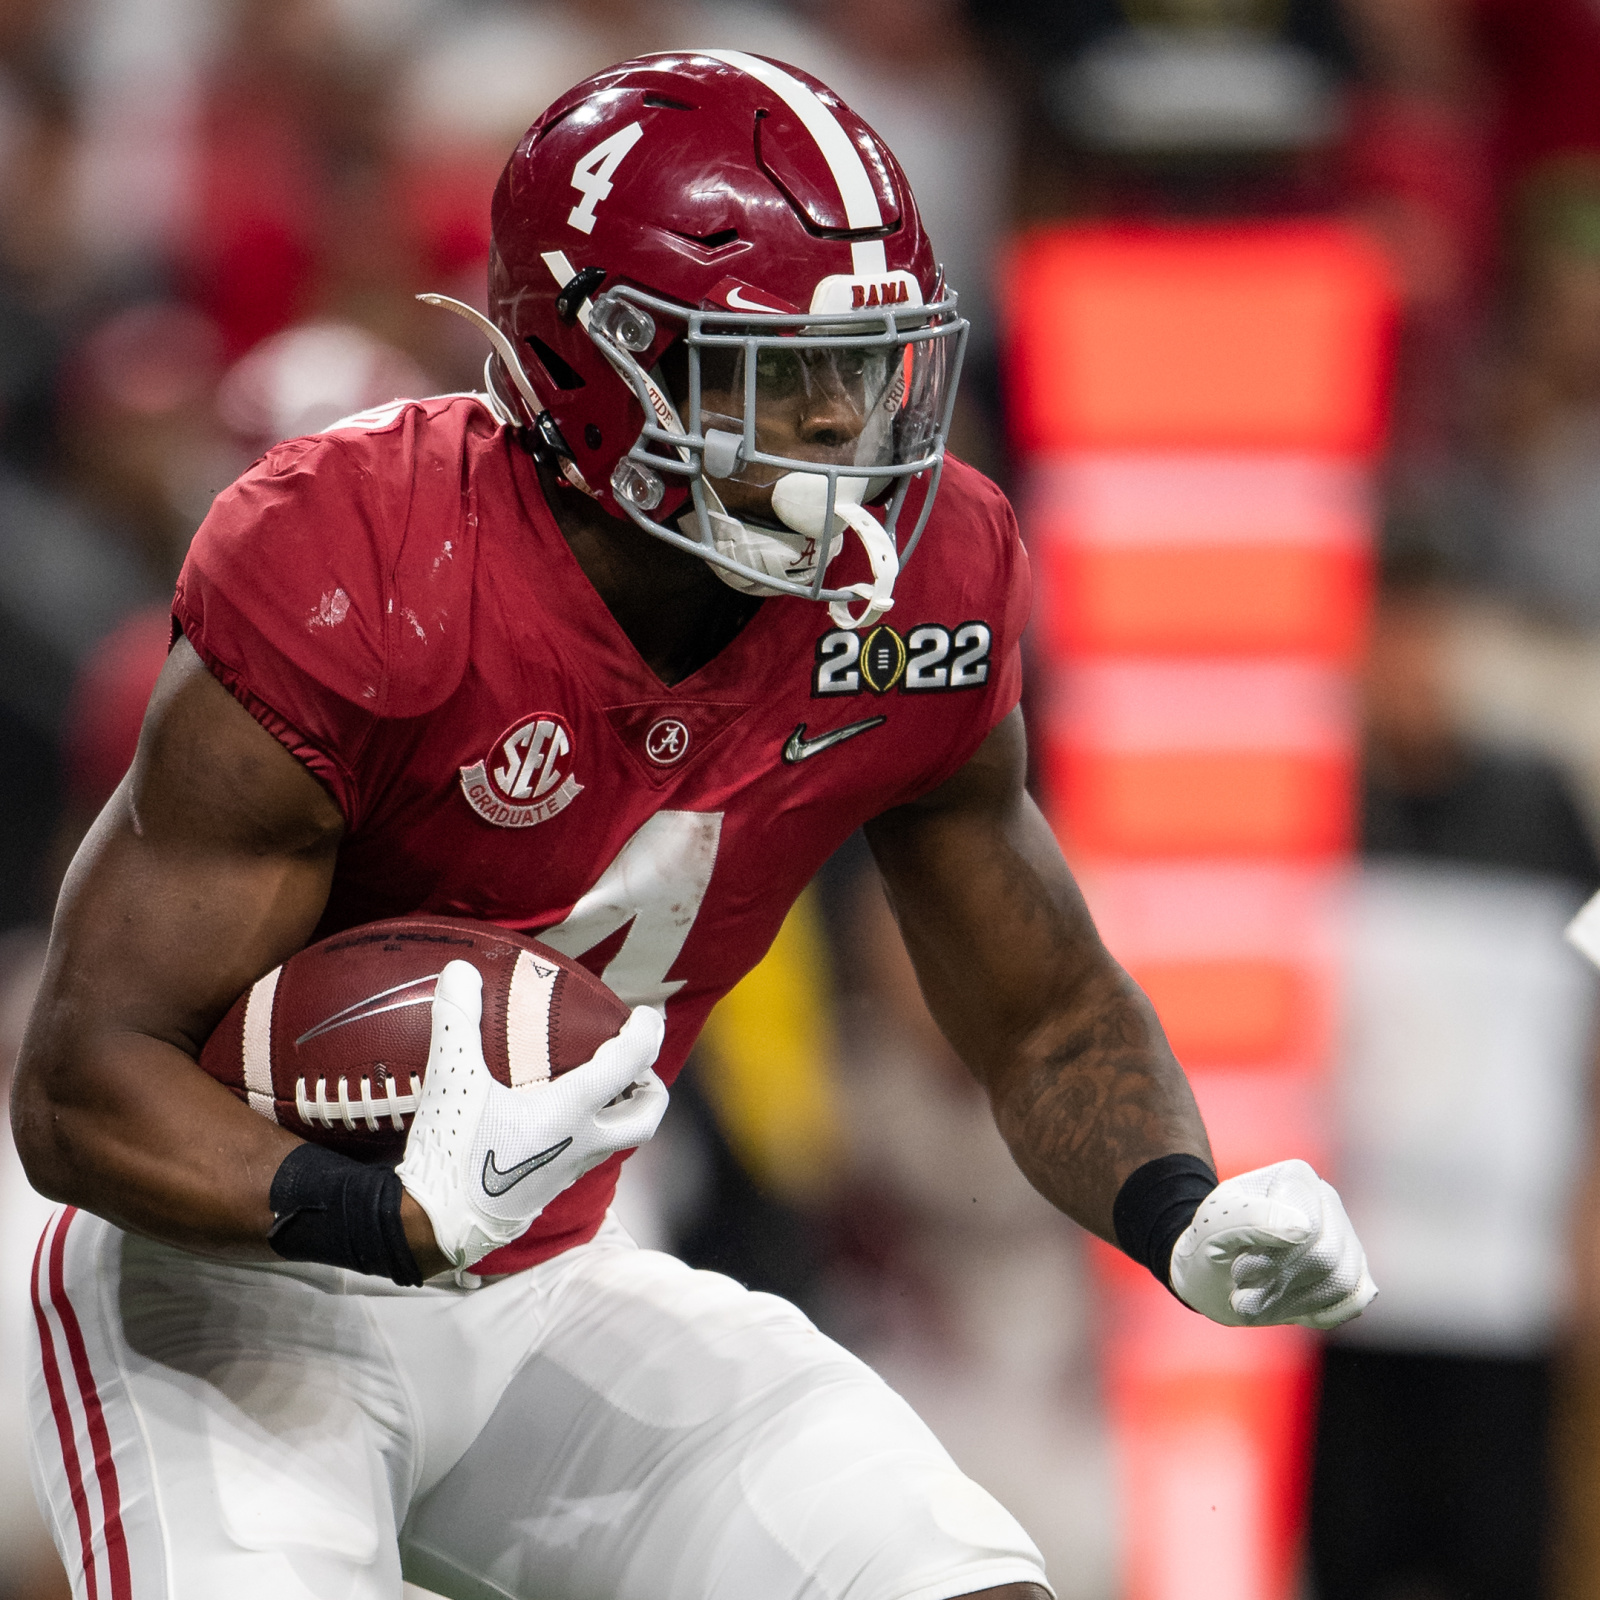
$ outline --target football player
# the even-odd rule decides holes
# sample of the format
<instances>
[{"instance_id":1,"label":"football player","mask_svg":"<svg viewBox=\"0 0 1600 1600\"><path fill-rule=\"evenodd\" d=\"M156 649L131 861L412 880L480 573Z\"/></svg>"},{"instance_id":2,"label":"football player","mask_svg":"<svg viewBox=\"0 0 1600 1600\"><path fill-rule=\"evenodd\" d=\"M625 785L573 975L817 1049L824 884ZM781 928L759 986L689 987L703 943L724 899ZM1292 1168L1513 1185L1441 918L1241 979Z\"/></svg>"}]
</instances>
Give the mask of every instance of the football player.
<instances>
[{"instance_id":1,"label":"football player","mask_svg":"<svg viewBox=\"0 0 1600 1600\"><path fill-rule=\"evenodd\" d=\"M636 1247L606 1214L622 1155L648 1137L707 1011L764 952L802 886L851 831L864 826L933 1014L980 1082L1021 1170L1060 1209L1141 1261L1190 1306L1224 1323L1336 1325L1375 1293L1336 1194L1300 1161L1217 1183L1201 1118L1149 1004L1104 949L1024 781L1019 652L1030 583L1012 512L996 488L943 450L966 330L895 158L861 120L805 72L728 50L641 58L589 79L548 109L514 151L494 198L486 392L397 402L272 449L216 501L178 581L172 653L150 703L135 765L72 864L17 1082L13 1122L32 1182L63 1204L39 1247L33 1399L38 1477L77 1595L125 1600L395 1600L402 1575L449 1596L632 1600L1036 1600L1049 1586L1033 1544L888 1388L782 1302ZM397 1171L302 1142L199 1070L197 1050L237 995L316 935L417 910L495 920L586 960L635 1011L590 1064L534 1091L502 1089L481 1065L476 973L453 963L436 983L431 1070Z\"/></svg>"}]
</instances>

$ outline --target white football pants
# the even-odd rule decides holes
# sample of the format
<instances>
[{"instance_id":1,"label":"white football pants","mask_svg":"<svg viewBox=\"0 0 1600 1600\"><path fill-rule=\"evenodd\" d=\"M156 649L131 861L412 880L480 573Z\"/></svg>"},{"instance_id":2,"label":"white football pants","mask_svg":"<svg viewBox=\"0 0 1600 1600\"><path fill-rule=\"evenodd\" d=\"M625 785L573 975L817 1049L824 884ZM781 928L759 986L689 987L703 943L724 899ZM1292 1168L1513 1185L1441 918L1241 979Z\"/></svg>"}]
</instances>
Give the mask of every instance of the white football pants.
<instances>
[{"instance_id":1,"label":"white football pants","mask_svg":"<svg viewBox=\"0 0 1600 1600\"><path fill-rule=\"evenodd\" d=\"M1015 1520L961 1472L901 1398L786 1303L634 1245L618 1224L550 1263L474 1289L406 1288L339 1269L305 1264L223 1265L127 1234L86 1213L64 1210L46 1228L33 1274L38 1340L29 1377L37 1488L78 1600L400 1600L402 1575L455 1600L942 1600L1014 1581L1045 1582L1039 1554Z\"/></svg>"}]
</instances>

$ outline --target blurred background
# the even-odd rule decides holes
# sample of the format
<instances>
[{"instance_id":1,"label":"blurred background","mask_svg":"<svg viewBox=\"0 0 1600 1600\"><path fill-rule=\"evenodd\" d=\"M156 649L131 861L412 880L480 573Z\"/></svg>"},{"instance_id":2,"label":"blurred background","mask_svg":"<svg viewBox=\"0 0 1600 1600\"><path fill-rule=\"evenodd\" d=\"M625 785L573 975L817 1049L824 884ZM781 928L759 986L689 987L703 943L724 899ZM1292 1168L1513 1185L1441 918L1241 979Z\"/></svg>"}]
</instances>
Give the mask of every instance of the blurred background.
<instances>
[{"instance_id":1,"label":"blurred background","mask_svg":"<svg viewBox=\"0 0 1600 1600\"><path fill-rule=\"evenodd\" d=\"M1053 1213L1011 1168L980 1093L929 1023L865 848L846 847L799 905L770 956L718 1011L657 1140L631 1164L621 1204L638 1237L787 1296L883 1372L1039 1542L1062 1600L1468 1600L1600 1593L1600 1190L1592 1155L1595 983L1560 935L1600 870L1600 0L803 0L754 6L678 0L8 0L0 9L0 1078L10 1071L63 865L124 770L165 648L171 582L212 497L268 445L391 397L476 387L484 352L470 329L413 301L426 288L482 304L489 192L514 140L550 100L593 69L653 49L730 46L799 64L836 88L897 150L974 330L953 445L1013 494L1037 573L1028 701L1038 790L1114 950L1148 987L1198 1088L1224 1172L1302 1154L1339 1182L1384 1294L1341 1336L1219 1333ZM29 1491L20 1390L32 1249L45 1213L7 1150L0 1164L0 1600L59 1600L68 1590Z\"/></svg>"}]
</instances>

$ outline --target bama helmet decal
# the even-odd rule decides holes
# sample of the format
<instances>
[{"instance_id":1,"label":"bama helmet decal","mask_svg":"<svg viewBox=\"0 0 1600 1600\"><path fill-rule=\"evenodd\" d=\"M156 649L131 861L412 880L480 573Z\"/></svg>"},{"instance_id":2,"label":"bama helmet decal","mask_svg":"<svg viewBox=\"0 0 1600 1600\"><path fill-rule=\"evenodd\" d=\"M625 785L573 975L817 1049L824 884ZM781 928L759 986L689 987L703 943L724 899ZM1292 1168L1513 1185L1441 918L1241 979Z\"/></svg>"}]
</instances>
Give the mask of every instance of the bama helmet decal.
<instances>
[{"instance_id":1,"label":"bama helmet decal","mask_svg":"<svg viewBox=\"0 0 1600 1600\"><path fill-rule=\"evenodd\" d=\"M566 808L583 789L573 770L573 735L565 719L555 712L537 712L517 722L500 736L485 759L460 769L460 783L465 798L479 816L498 827L525 828L550 820Z\"/></svg>"}]
</instances>

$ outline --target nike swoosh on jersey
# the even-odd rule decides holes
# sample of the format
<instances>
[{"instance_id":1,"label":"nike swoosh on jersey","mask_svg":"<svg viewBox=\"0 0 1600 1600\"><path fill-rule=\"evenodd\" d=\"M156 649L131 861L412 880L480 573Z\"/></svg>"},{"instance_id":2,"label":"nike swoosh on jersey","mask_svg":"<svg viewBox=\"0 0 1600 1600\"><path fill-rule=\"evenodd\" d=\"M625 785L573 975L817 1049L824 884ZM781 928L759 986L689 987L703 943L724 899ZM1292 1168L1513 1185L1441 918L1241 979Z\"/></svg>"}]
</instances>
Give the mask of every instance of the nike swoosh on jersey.
<instances>
[{"instance_id":1,"label":"nike swoosh on jersey","mask_svg":"<svg viewBox=\"0 0 1600 1600\"><path fill-rule=\"evenodd\" d=\"M488 1195L496 1197L504 1194L531 1173L547 1165L564 1151L573 1142L570 1136L507 1169L500 1169L496 1163L495 1153L491 1148L486 1155L482 1175L482 1187Z\"/></svg>"},{"instance_id":2,"label":"nike swoosh on jersey","mask_svg":"<svg viewBox=\"0 0 1600 1600\"><path fill-rule=\"evenodd\" d=\"M804 737L806 724L798 725L785 745L781 758L787 763L797 763L885 723L888 717L881 715L853 723L817 736L809 740Z\"/></svg>"}]
</instances>

